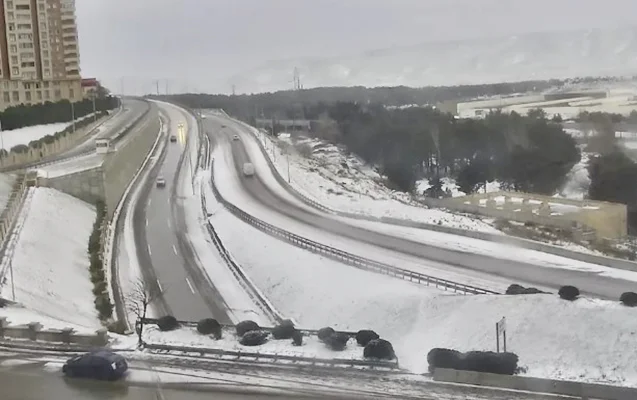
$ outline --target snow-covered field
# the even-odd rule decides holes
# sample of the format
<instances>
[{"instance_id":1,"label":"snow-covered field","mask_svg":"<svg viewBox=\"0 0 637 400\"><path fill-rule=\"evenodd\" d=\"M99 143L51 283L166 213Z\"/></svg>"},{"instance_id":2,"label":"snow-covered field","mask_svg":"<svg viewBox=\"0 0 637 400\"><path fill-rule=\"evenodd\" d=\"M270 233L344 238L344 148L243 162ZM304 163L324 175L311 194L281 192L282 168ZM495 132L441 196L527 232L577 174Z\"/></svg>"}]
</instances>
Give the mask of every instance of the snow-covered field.
<instances>
[{"instance_id":1,"label":"snow-covered field","mask_svg":"<svg viewBox=\"0 0 637 400\"><path fill-rule=\"evenodd\" d=\"M49 188L33 188L31 200L27 201L22 212L27 214L23 224L16 228L19 235L13 251L12 263L15 291L15 300L34 313L68 324L95 329L101 327L93 302L92 285L89 276L89 259L87 253L88 241L96 215L94 207L71 196ZM12 284L9 273L2 289L2 296L12 300ZM4 312L0 308L0 316Z\"/></svg>"},{"instance_id":2,"label":"snow-covered field","mask_svg":"<svg viewBox=\"0 0 637 400\"><path fill-rule=\"evenodd\" d=\"M65 129L73 123L71 122L65 122L61 123L56 123L32 126L6 131L0 131L0 147L1 147L8 151L13 147L22 144L27 145L32 141L37 140L48 135L52 135ZM86 118L92 117L92 113L81 118L76 119L76 122L80 121Z\"/></svg>"},{"instance_id":3,"label":"snow-covered field","mask_svg":"<svg viewBox=\"0 0 637 400\"><path fill-rule=\"evenodd\" d=\"M390 217L446 226L469 230L476 230L494 233L499 232L487 223L475 217L456 214L436 209L429 209L412 201L409 196L404 193L392 191L383 185L381 176L355 156L346 156L334 145L326 144L314 139L302 139L293 144L289 138L284 137L275 142L269 135L258 133L258 137L264 145L282 177L286 178L295 189L306 196L334 210L377 217ZM253 154L259 150L253 148L257 143L244 141L248 150ZM309 149L313 149L311 158L305 157L300 154Z\"/></svg>"}]
</instances>

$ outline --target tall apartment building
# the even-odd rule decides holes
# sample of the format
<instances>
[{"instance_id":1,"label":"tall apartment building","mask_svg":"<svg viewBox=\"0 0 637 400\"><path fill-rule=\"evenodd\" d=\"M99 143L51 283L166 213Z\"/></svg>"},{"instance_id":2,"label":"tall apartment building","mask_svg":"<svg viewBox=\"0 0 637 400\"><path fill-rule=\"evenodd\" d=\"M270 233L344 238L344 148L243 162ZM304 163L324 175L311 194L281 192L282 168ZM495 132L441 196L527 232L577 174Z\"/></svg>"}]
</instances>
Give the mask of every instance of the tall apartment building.
<instances>
[{"instance_id":1,"label":"tall apartment building","mask_svg":"<svg viewBox=\"0 0 637 400\"><path fill-rule=\"evenodd\" d=\"M32 104L65 99L78 102L83 96L79 64L80 60L75 12L75 0L0 0L0 110L19 104Z\"/></svg>"}]
</instances>

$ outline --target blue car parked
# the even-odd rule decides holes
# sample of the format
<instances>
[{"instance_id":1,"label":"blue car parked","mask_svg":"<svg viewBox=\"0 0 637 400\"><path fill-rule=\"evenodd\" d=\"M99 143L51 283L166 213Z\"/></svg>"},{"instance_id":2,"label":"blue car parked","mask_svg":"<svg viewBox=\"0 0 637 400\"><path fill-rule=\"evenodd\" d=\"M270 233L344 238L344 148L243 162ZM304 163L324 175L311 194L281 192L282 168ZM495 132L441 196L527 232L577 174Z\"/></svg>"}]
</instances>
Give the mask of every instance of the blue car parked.
<instances>
[{"instance_id":1,"label":"blue car parked","mask_svg":"<svg viewBox=\"0 0 637 400\"><path fill-rule=\"evenodd\" d=\"M124 375L128 368L127 362L123 356L117 354L107 350L101 350L77 356L66 361L61 371L68 377L73 377L112 381L120 378Z\"/></svg>"}]
</instances>

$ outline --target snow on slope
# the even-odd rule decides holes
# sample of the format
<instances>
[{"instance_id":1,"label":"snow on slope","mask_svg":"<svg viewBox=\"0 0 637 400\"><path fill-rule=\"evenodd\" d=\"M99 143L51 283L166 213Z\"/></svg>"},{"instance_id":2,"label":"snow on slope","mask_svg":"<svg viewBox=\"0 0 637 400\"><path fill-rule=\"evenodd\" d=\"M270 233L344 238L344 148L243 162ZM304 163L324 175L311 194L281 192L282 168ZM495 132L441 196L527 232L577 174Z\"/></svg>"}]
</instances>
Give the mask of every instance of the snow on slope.
<instances>
[{"instance_id":1,"label":"snow on slope","mask_svg":"<svg viewBox=\"0 0 637 400\"><path fill-rule=\"evenodd\" d=\"M478 349L495 351L494 323L504 316L507 318L507 350L520 355L520 365L529 368L525 375L539 377L616 384L630 386L637 385L637 366L634 362L634 333L637 329L637 321L634 317L634 310L612 302L581 299L574 302L565 301L551 295L532 295L528 296L440 296L429 301L423 301L417 315L403 321L401 340L395 341L398 354L402 354L401 365L416 371L425 371L427 367L426 354L429 349L435 347L447 347L465 351Z\"/></svg>"},{"instance_id":2,"label":"snow on slope","mask_svg":"<svg viewBox=\"0 0 637 400\"><path fill-rule=\"evenodd\" d=\"M94 207L71 196L50 188L35 188L31 202L23 211L28 213L21 229L12 262L15 282L16 301L34 312L59 321L87 328L101 328L93 302L92 285L89 275L89 261L87 253L88 241L96 215ZM3 297L11 299L11 283L9 275L2 289Z\"/></svg>"},{"instance_id":3,"label":"snow on slope","mask_svg":"<svg viewBox=\"0 0 637 400\"><path fill-rule=\"evenodd\" d=\"M512 36L455 41L425 43L421 45L377 50L343 57L294 59L275 61L232 76L228 79L245 93L290 89L291 72L298 66L304 87L333 86L391 86L404 85L413 87L464 84L605 75L633 75L637 67L637 27L624 27L612 29L594 29L554 32L540 32Z\"/></svg>"},{"instance_id":4,"label":"snow on slope","mask_svg":"<svg viewBox=\"0 0 637 400\"><path fill-rule=\"evenodd\" d=\"M218 208L210 218L225 245L260 289L286 317L293 317L303 328L318 328L329 325L344 330L373 329L393 343L402 366L420 374L427 369L426 354L433 347L451 347L460 350L495 350L493 324L503 316L507 317L508 349L520 355L520 364L529 369L524 375L631 385L637 384L637 368L631 360L632 333L637 329L637 323L631 316L635 311L614 303L585 299L571 303L550 295L522 296L470 296L454 295L353 268L285 244L239 221L222 208Z\"/></svg>"},{"instance_id":5,"label":"snow on slope","mask_svg":"<svg viewBox=\"0 0 637 400\"><path fill-rule=\"evenodd\" d=\"M268 154L282 177L287 178L289 170L289 183L299 192L335 210L377 217L390 217L448 226L463 229L499 233L495 228L475 217L466 216L435 209L428 209L412 201L407 194L390 190L381 183L382 177L355 156L345 156L336 146L313 139L300 139L293 145L291 140L283 138L275 142L269 135L258 133L258 137L268 150ZM305 147L313 148L312 156L308 158L299 155L297 149Z\"/></svg>"}]
</instances>

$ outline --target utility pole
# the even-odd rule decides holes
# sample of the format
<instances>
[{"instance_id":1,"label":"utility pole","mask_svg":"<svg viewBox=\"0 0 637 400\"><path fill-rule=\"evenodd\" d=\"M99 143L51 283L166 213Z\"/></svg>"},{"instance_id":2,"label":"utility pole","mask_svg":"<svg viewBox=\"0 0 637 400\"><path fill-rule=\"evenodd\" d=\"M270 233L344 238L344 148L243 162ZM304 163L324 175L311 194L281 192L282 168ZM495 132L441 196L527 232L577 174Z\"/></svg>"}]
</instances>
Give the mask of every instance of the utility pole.
<instances>
[{"instance_id":1,"label":"utility pole","mask_svg":"<svg viewBox=\"0 0 637 400\"><path fill-rule=\"evenodd\" d=\"M156 92L158 96L160 95L160 91L159 87L160 81L158 80L155 81L156 85Z\"/></svg>"},{"instance_id":2,"label":"utility pole","mask_svg":"<svg viewBox=\"0 0 637 400\"><path fill-rule=\"evenodd\" d=\"M71 100L70 104L71 103L72 128L74 134L76 131L75 116L74 105L74 104Z\"/></svg>"},{"instance_id":3,"label":"utility pole","mask_svg":"<svg viewBox=\"0 0 637 400\"><path fill-rule=\"evenodd\" d=\"M94 91L92 93L92 102L93 110L94 122L98 121L97 120L96 105L96 101L97 93L98 92Z\"/></svg>"},{"instance_id":4,"label":"utility pole","mask_svg":"<svg viewBox=\"0 0 637 400\"><path fill-rule=\"evenodd\" d=\"M232 86L232 96L235 96L236 94L236 86L234 83Z\"/></svg>"}]
</instances>

